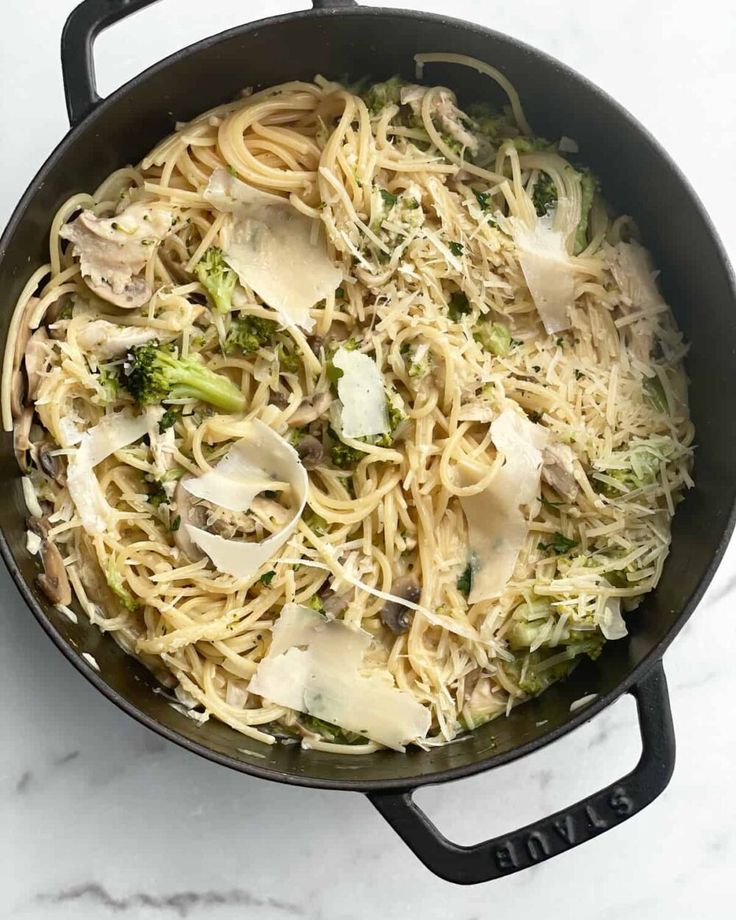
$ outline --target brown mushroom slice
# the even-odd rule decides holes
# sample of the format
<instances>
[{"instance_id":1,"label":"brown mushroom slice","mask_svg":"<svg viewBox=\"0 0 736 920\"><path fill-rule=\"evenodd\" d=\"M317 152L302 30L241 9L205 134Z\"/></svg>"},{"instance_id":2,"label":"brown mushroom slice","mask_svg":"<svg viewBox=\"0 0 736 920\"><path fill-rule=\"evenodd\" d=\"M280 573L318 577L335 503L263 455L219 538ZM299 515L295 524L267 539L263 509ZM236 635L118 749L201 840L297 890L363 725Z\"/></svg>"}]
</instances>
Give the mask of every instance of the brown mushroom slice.
<instances>
[{"instance_id":1,"label":"brown mushroom slice","mask_svg":"<svg viewBox=\"0 0 736 920\"><path fill-rule=\"evenodd\" d=\"M313 469L321 464L325 458L324 448L322 442L317 438L311 435L305 435L295 446L296 451L303 466L307 469Z\"/></svg>"},{"instance_id":2,"label":"brown mushroom slice","mask_svg":"<svg viewBox=\"0 0 736 920\"><path fill-rule=\"evenodd\" d=\"M411 624L413 616L413 611L396 600L386 602L380 613L380 618L383 624L395 634L399 635L407 632ZM414 576L408 575L399 578L393 582L391 593L397 597L412 603L417 603L421 593L421 588Z\"/></svg>"},{"instance_id":3,"label":"brown mushroom slice","mask_svg":"<svg viewBox=\"0 0 736 920\"><path fill-rule=\"evenodd\" d=\"M38 466L44 475L58 484L62 486L65 484L65 474L64 467L59 456L55 454L56 447L49 442L43 442L37 447L36 456Z\"/></svg>"},{"instance_id":4,"label":"brown mushroom slice","mask_svg":"<svg viewBox=\"0 0 736 920\"><path fill-rule=\"evenodd\" d=\"M37 576L37 582L40 588L46 596L53 604L67 606L71 603L72 595L69 581L60 551L48 536L48 523L42 518L37 528L32 528L42 539L40 550L41 559L44 571Z\"/></svg>"},{"instance_id":5,"label":"brown mushroom slice","mask_svg":"<svg viewBox=\"0 0 736 920\"><path fill-rule=\"evenodd\" d=\"M123 212L110 218L99 218L90 210L83 211L74 221L62 227L59 236L72 242L72 255L79 260L82 277L91 291L101 298L124 309L132 309L142 306L151 296L151 289L146 280L144 270L158 242L170 232L174 216L172 210L161 204L138 202L128 206Z\"/></svg>"},{"instance_id":6,"label":"brown mushroom slice","mask_svg":"<svg viewBox=\"0 0 736 920\"><path fill-rule=\"evenodd\" d=\"M286 424L290 427L303 427L315 421L323 415L330 407L332 400L331 394L327 391L322 391L309 397L305 397L291 416Z\"/></svg>"},{"instance_id":7,"label":"brown mushroom slice","mask_svg":"<svg viewBox=\"0 0 736 920\"><path fill-rule=\"evenodd\" d=\"M568 501L572 501L577 494L579 487L574 474L574 464L576 456L572 449L567 445L553 442L546 445L543 451L542 479Z\"/></svg>"},{"instance_id":8,"label":"brown mushroom slice","mask_svg":"<svg viewBox=\"0 0 736 920\"><path fill-rule=\"evenodd\" d=\"M49 337L45 327L41 327L33 333L27 344L25 355L25 369L27 381L26 397L29 402L34 402L38 394L38 390L50 357Z\"/></svg>"},{"instance_id":9,"label":"brown mushroom slice","mask_svg":"<svg viewBox=\"0 0 736 920\"><path fill-rule=\"evenodd\" d=\"M33 407L28 407L23 410L21 415L15 423L13 431L13 443L16 459L21 470L25 473L29 470L28 457L28 453L32 446L30 439L30 434L34 413Z\"/></svg>"}]
</instances>

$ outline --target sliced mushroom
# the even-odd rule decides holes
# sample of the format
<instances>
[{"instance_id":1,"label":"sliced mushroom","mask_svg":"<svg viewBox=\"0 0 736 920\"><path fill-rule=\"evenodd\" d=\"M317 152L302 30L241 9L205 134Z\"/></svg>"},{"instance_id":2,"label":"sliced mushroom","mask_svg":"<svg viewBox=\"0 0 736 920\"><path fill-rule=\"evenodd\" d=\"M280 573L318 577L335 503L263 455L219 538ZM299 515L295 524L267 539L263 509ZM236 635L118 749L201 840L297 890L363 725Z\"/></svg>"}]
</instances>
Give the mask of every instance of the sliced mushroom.
<instances>
[{"instance_id":1,"label":"sliced mushroom","mask_svg":"<svg viewBox=\"0 0 736 920\"><path fill-rule=\"evenodd\" d=\"M149 327L141 326L122 326L103 320L94 320L83 327L77 334L77 342L85 352L94 354L98 358L105 360L120 357L127 353L132 348L160 338L160 332Z\"/></svg>"},{"instance_id":2,"label":"sliced mushroom","mask_svg":"<svg viewBox=\"0 0 736 920\"><path fill-rule=\"evenodd\" d=\"M28 461L28 453L32 446L30 439L30 434L34 413L33 407L28 407L23 410L21 415L17 420L14 426L13 433L13 442L16 459L20 468L24 473L28 471L29 466Z\"/></svg>"},{"instance_id":3,"label":"sliced mushroom","mask_svg":"<svg viewBox=\"0 0 736 920\"><path fill-rule=\"evenodd\" d=\"M58 484L63 486L65 483L65 478L63 465L59 457L54 452L55 446L48 442L43 442L38 446L37 453L37 458L38 466L44 474Z\"/></svg>"},{"instance_id":4,"label":"sliced mushroom","mask_svg":"<svg viewBox=\"0 0 736 920\"><path fill-rule=\"evenodd\" d=\"M44 572L37 576L37 582L40 588L49 600L54 604L69 605L72 597L70 585L61 554L52 540L48 538L48 523L41 519L45 523L39 523L38 528L31 528L42 537L40 554Z\"/></svg>"},{"instance_id":5,"label":"sliced mushroom","mask_svg":"<svg viewBox=\"0 0 736 920\"><path fill-rule=\"evenodd\" d=\"M318 466L323 462L325 455L322 442L317 438L311 435L305 435L297 444L295 448L302 464L307 470L312 469Z\"/></svg>"},{"instance_id":6,"label":"sliced mushroom","mask_svg":"<svg viewBox=\"0 0 736 920\"><path fill-rule=\"evenodd\" d=\"M72 242L72 255L79 260L82 277L89 288L102 299L126 309L141 307L151 297L151 289L145 278L144 269L156 246L170 231L174 220L174 212L164 205L138 202L128 206L121 213L110 218L99 218L90 210L83 211L73 222L62 227L59 236Z\"/></svg>"},{"instance_id":7,"label":"sliced mushroom","mask_svg":"<svg viewBox=\"0 0 736 920\"><path fill-rule=\"evenodd\" d=\"M414 611L397 601L388 601L380 611L381 622L394 633L398 635L407 632L412 621ZM392 585L391 593L397 597L413 603L417 602L422 591L416 579L410 575L398 578Z\"/></svg>"},{"instance_id":8,"label":"sliced mushroom","mask_svg":"<svg viewBox=\"0 0 736 920\"><path fill-rule=\"evenodd\" d=\"M180 525L173 533L175 545L190 559L195 562L201 560L206 555L190 538L186 525L187 523L200 526L205 524L203 508L197 508L190 493L183 487L186 477L178 482L174 495L174 502L176 513L180 518ZM202 520L198 519L201 514Z\"/></svg>"},{"instance_id":9,"label":"sliced mushroom","mask_svg":"<svg viewBox=\"0 0 736 920\"><path fill-rule=\"evenodd\" d=\"M33 334L27 344L25 355L25 367L27 382L27 401L32 402L36 399L38 391L50 354L48 333L44 327L40 327Z\"/></svg>"},{"instance_id":10,"label":"sliced mushroom","mask_svg":"<svg viewBox=\"0 0 736 920\"><path fill-rule=\"evenodd\" d=\"M575 478L574 471L575 454L569 446L561 443L550 443L544 449L543 456L542 479L566 499L573 500L577 494L579 487Z\"/></svg>"},{"instance_id":11,"label":"sliced mushroom","mask_svg":"<svg viewBox=\"0 0 736 920\"><path fill-rule=\"evenodd\" d=\"M313 394L311 397L305 397L291 416L286 424L290 427L303 427L311 423L321 417L328 409L332 401L332 395L327 391Z\"/></svg>"}]
</instances>

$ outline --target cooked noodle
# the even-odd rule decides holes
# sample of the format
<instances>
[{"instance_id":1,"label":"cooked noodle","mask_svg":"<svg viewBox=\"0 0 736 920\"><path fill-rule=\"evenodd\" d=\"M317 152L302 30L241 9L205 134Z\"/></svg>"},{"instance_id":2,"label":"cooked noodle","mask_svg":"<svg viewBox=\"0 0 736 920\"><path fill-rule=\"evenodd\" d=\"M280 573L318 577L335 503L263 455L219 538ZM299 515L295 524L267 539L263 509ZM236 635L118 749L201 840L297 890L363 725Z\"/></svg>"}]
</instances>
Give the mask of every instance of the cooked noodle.
<instances>
[{"instance_id":1,"label":"cooked noodle","mask_svg":"<svg viewBox=\"0 0 736 920\"><path fill-rule=\"evenodd\" d=\"M583 203L582 173L554 146L531 138L518 97L498 71L457 56L426 55L423 59L470 64L500 83L511 103L500 137L489 134L472 157L462 131L483 137L482 119L441 120L448 91L433 86L413 112L375 87L366 98L333 81L292 82L246 95L183 124L137 165L116 171L92 194L74 195L50 222L49 262L30 277L12 317L3 372L2 409L6 430L11 430L14 343L25 329L47 327L51 337L35 401L30 478L82 611L165 681L196 718L212 716L260 742L288 733L326 751L370 754L379 744L341 732L248 691L250 682L268 649L272 627L285 603L319 606L374 637L363 667L385 671L431 713L432 729L422 745L440 744L523 701L566 672L579 655L599 653L611 604L631 611L657 584L668 549L670 518L690 475L693 428L687 411L682 338L665 303L635 301L615 268L615 252L637 232L628 218L615 219L597 192L582 243L573 254ZM160 489L165 478L207 473L246 432L246 419L259 419L287 439L299 430L286 425L304 399L335 388L328 377L335 345L347 340L375 360L400 419L389 439L339 437L327 426L331 413L309 423L325 454L309 474L307 507L287 542L249 578L219 572L206 556L192 561L176 543L178 504ZM249 186L281 195L324 230L331 259L343 276L338 288L310 310L312 334L281 325L257 350L222 348L234 317L279 318L244 284L236 286L232 313L217 313L195 272L208 251L219 243L225 218L204 196L213 171L224 166ZM158 415L150 407L150 438L117 450L95 469L102 491L115 513L114 524L98 534L86 531L62 474L81 434L112 413L135 404L123 384L128 357L101 360L79 341L89 323L98 320L147 330L235 382L247 399L245 413L217 413L191 398L181 398L166 453L156 455ZM461 501L480 496L498 476L505 457L493 447L489 422L514 406L573 454L572 484L561 490L548 475L527 514L528 533L510 579L499 596L468 604L468 531ZM60 232L83 208L107 218L136 203L165 205L176 213L172 231L152 247L143 273L153 295L138 309L121 310L92 293ZM522 271L514 227L536 220L534 193L543 179L557 199L548 219L564 239L576 290L568 329L547 335ZM259 542L282 528L285 497L255 503L240 534ZM407 605L409 629L396 635L383 624L382 611L406 577L416 580L422 593ZM479 332L495 322L512 342L493 353ZM62 467L55 479L37 458L45 443L48 467ZM528 645L513 637L521 621L528 627Z\"/></svg>"}]
</instances>

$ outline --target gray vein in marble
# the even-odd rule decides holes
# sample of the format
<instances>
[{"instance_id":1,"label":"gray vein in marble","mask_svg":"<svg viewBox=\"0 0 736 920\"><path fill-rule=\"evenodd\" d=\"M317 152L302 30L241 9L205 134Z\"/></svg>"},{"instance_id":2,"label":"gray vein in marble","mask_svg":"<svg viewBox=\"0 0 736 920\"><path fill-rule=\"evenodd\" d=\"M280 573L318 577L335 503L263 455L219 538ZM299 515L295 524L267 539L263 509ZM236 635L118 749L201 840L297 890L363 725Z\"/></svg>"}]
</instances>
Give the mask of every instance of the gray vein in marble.
<instances>
[{"instance_id":1,"label":"gray vein in marble","mask_svg":"<svg viewBox=\"0 0 736 920\"><path fill-rule=\"evenodd\" d=\"M26 770L19 779L16 785L16 793L21 794L21 795L25 793L29 790L33 777L31 770Z\"/></svg>"},{"instance_id":2,"label":"gray vein in marble","mask_svg":"<svg viewBox=\"0 0 736 920\"><path fill-rule=\"evenodd\" d=\"M300 904L284 901L271 897L260 897L242 889L233 889L226 891L185 891L164 895L155 895L142 892L137 892L121 897L114 897L102 884L92 882L78 885L56 892L41 893L35 898L36 902L58 906L69 905L95 905L113 914L129 913L134 918L139 909L146 908L169 912L184 919L197 909L223 907L241 907L270 908L286 916L297 917L305 915L305 907Z\"/></svg>"},{"instance_id":3,"label":"gray vein in marble","mask_svg":"<svg viewBox=\"0 0 736 920\"><path fill-rule=\"evenodd\" d=\"M711 591L707 597L707 602L710 604L715 603L721 600L736 589L736 575L731 575L722 586Z\"/></svg>"},{"instance_id":4,"label":"gray vein in marble","mask_svg":"<svg viewBox=\"0 0 736 920\"><path fill-rule=\"evenodd\" d=\"M62 766L68 763L80 756L80 750L75 750L56 758L53 762L54 766Z\"/></svg>"}]
</instances>

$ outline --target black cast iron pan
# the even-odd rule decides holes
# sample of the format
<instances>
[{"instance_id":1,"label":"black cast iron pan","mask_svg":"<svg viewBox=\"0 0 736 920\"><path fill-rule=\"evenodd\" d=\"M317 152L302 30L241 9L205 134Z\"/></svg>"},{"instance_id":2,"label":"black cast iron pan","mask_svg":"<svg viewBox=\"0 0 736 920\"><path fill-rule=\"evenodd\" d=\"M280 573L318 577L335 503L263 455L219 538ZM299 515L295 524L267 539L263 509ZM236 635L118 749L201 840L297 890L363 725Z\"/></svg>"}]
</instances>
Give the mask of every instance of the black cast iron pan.
<instances>
[{"instance_id":1,"label":"black cast iron pan","mask_svg":"<svg viewBox=\"0 0 736 920\"><path fill-rule=\"evenodd\" d=\"M24 545L25 509L10 437L2 439L0 481L6 497L0 508L0 549L26 603L58 648L103 694L149 728L208 759L255 776L287 783L364 793L432 872L454 882L473 883L506 875L574 847L631 817L665 789L674 767L675 743L661 655L697 605L721 558L734 523L736 420L729 397L736 391L736 294L728 263L711 224L691 189L662 149L632 117L598 89L556 61L507 36L446 17L358 7L349 0L314 0L314 9L239 27L191 46L158 63L103 101L95 93L91 48L97 32L153 0L86 0L70 15L62 38L62 64L71 129L25 192L0 243L0 290L3 298L2 347L14 302L32 269L44 261L50 217L70 194L95 187L111 170L137 160L180 121L233 97L246 85L265 85L322 74L383 79L397 72L412 79L415 52L461 52L499 66L519 90L531 122L540 135L573 137L619 211L634 214L662 272L665 293L691 346L688 363L692 415L697 429L696 484L675 518L671 553L658 589L630 619L631 636L608 647L598 662L582 664L568 680L456 743L432 751L345 758L278 745L268 749L211 720L201 727L170 707L151 675L81 617L75 626L47 604L34 586L35 564ZM421 785L459 779L526 755L580 725L626 692L635 695L642 739L642 758L630 774L592 796L520 830L468 847L450 843L412 802L412 791ZM490 81L462 68L434 66L426 77L454 88L463 101L498 100ZM590 692L598 696L587 708L570 713L570 703ZM98 674L80 655L89 651L101 666Z\"/></svg>"}]
</instances>

